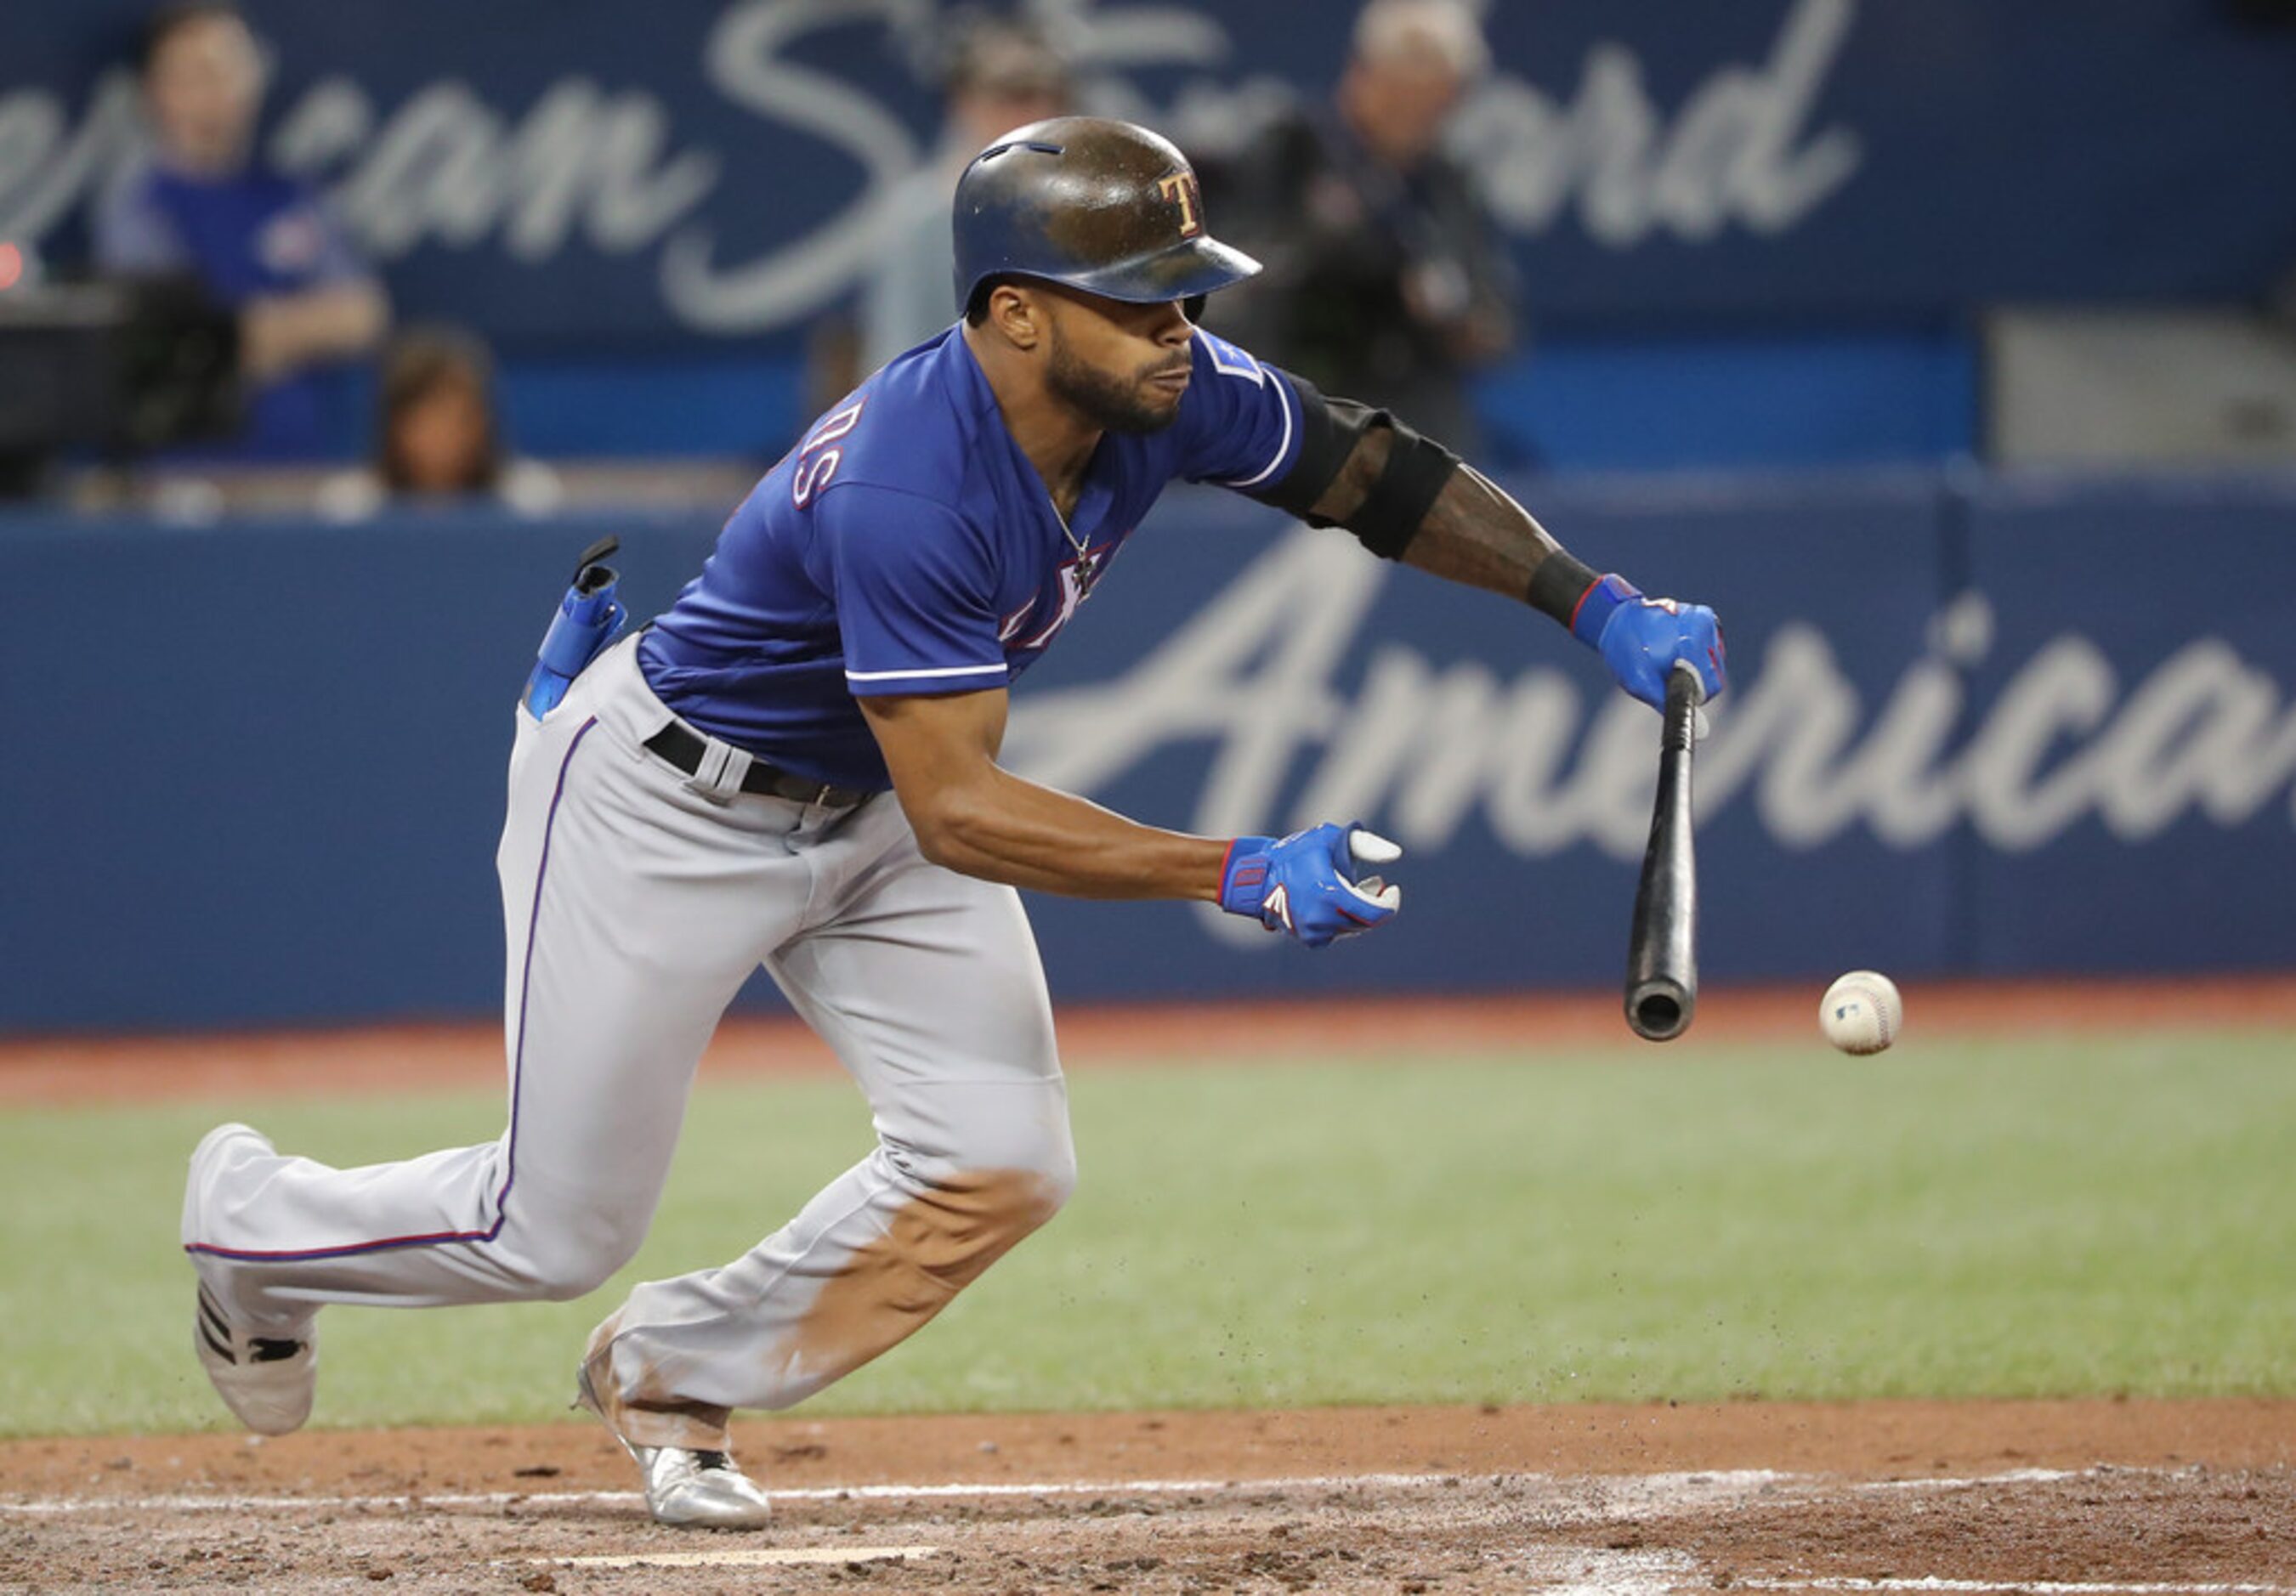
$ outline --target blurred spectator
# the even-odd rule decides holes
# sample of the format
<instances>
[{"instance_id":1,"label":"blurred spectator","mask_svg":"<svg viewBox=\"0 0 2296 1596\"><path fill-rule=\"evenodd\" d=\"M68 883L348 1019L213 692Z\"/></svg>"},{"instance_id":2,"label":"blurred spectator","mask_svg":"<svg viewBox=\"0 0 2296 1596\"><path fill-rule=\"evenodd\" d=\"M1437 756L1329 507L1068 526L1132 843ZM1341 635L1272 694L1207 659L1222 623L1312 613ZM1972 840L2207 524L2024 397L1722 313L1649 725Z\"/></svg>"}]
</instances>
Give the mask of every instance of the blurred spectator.
<instances>
[{"instance_id":1,"label":"blurred spectator","mask_svg":"<svg viewBox=\"0 0 2296 1596\"><path fill-rule=\"evenodd\" d=\"M321 451L348 410L350 388L342 364L373 349L388 327L389 306L383 291L310 185L268 170L254 158L253 139L266 72L258 48L239 11L223 0L192 0L155 12L146 26L139 71L152 143L148 156L121 171L98 201L94 230L97 266L111 275L192 274L216 300L238 313L239 372L248 397L248 423L239 451L256 457L307 455Z\"/></svg>"},{"instance_id":2,"label":"blurred spectator","mask_svg":"<svg viewBox=\"0 0 2296 1596\"><path fill-rule=\"evenodd\" d=\"M482 344L467 333L445 327L416 327L395 338L384 359L375 453L369 469L334 478L320 487L320 509L332 519L351 520L373 513L392 499L440 500L480 495L491 496L523 514L543 514L557 508L564 497L557 475L544 464L507 456L495 397L492 360Z\"/></svg>"},{"instance_id":3,"label":"blurred spectator","mask_svg":"<svg viewBox=\"0 0 2296 1596\"><path fill-rule=\"evenodd\" d=\"M1024 22L983 13L958 24L940 70L946 112L939 147L889 195L871 265L864 279L857 318L840 348L834 333L816 348L815 392L823 407L842 396L865 375L906 349L939 333L955 319L950 205L956 181L972 157L1005 131L1071 110L1073 85L1068 62L1040 30Z\"/></svg>"},{"instance_id":4,"label":"blurred spectator","mask_svg":"<svg viewBox=\"0 0 2296 1596\"><path fill-rule=\"evenodd\" d=\"M1488 69L1488 48L1474 13L1462 0L1371 0L1357 18L1351 57L1327 109L1292 108L1222 151L1197 151L1208 210L1221 236L1260 258L1265 273L1216 299L1211 320L1218 330L1332 392L1385 407L1464 454L1484 454L1467 389L1467 374L1506 352L1516 340L1514 274L1466 172L1440 148L1441 133L1464 93Z\"/></svg>"}]
</instances>

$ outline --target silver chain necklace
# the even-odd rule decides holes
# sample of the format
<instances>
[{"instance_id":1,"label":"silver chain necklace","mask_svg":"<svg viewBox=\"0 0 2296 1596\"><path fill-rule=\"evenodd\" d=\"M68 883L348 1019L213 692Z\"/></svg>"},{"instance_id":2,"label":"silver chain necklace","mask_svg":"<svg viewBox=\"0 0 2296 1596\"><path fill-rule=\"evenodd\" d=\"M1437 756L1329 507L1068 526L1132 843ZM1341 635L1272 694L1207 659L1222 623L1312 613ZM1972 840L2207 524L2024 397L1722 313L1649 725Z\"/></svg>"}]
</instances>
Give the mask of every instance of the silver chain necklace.
<instances>
[{"instance_id":1,"label":"silver chain necklace","mask_svg":"<svg viewBox=\"0 0 2296 1596\"><path fill-rule=\"evenodd\" d=\"M1057 502L1047 493L1048 503L1054 513L1056 523L1076 554L1077 582L1079 597L1088 593L1097 577L1099 561L1090 550L1086 540L1080 537L1071 529L1067 517L1061 513Z\"/></svg>"}]
</instances>

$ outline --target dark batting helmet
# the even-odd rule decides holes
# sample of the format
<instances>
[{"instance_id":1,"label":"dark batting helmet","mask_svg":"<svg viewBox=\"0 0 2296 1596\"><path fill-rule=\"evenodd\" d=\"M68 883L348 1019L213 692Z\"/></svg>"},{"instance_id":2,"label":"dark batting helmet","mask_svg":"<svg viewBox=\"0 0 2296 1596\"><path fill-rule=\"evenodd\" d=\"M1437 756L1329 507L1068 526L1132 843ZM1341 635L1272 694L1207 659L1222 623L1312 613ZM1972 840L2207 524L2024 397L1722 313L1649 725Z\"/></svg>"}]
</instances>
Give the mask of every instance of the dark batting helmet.
<instances>
[{"instance_id":1,"label":"dark batting helmet","mask_svg":"<svg viewBox=\"0 0 2296 1596\"><path fill-rule=\"evenodd\" d=\"M958 181L954 205L955 285L959 310L967 314L991 279L1016 276L1051 282L1122 301L1152 303L1198 298L1258 273L1260 263L1209 235L1195 172L1176 146L1146 128L1115 119L1071 117L1037 122L1007 134L976 155Z\"/></svg>"}]
</instances>

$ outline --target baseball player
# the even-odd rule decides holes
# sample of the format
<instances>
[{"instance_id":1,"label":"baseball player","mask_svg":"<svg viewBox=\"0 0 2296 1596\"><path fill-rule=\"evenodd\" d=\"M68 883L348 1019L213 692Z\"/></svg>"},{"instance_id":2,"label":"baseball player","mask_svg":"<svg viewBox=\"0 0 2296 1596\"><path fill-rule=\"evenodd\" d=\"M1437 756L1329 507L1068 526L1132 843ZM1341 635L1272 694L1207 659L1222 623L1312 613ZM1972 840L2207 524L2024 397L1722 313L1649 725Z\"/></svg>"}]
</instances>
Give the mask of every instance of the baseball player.
<instances>
[{"instance_id":1,"label":"baseball player","mask_svg":"<svg viewBox=\"0 0 2296 1596\"><path fill-rule=\"evenodd\" d=\"M1314 946L1385 923L1401 894L1374 873L1400 850L1357 825L1322 824L1287 837L1199 838L1144 826L999 768L1009 687L1070 623L1168 480L1210 480L1357 536L1376 553L1528 602L1595 648L1627 691L1655 704L1678 660L1722 690L1723 644L1710 610L1652 599L1573 559L1505 494L1405 421L1317 391L1192 325L1192 303L1258 269L1208 233L1193 170L1173 145L1141 127L1081 117L1031 124L983 150L961 176L954 204L958 324L888 364L821 419L734 512L701 573L670 610L520 710L498 862L506 925L507 1129L493 1142L347 1171L283 1155L245 1125L219 1126L192 1154L181 1236L198 1275L195 1349L228 1407L258 1432L292 1431L312 1407L321 1304L422 1306L586 1295L636 1254L659 1199L698 1059L728 1002L760 962L851 1072L871 1104L878 1145L779 1230L726 1265L640 1285L595 1330L577 1371L578 1395L631 1452L660 1522L746 1528L765 1522L768 1501L728 1453L730 1411L791 1406L901 1341L1063 1204L1075 1177L1065 1095L1042 970L1016 887L1086 896L1210 900Z\"/></svg>"}]
</instances>

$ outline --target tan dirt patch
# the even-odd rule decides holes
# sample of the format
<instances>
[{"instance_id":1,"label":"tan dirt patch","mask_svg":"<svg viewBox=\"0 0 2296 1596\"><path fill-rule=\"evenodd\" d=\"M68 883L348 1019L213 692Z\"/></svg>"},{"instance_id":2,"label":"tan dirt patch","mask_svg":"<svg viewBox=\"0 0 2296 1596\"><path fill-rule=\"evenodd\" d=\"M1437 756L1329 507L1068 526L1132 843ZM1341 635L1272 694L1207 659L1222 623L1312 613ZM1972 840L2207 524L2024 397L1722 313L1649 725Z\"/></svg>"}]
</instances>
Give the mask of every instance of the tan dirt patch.
<instances>
[{"instance_id":1,"label":"tan dirt patch","mask_svg":"<svg viewBox=\"0 0 2296 1596\"><path fill-rule=\"evenodd\" d=\"M242 1588L292 1592L353 1588L598 1591L829 1590L857 1583L897 1591L1484 1591L1566 1589L1620 1595L1731 1588L1818 1589L1812 1581L1971 1581L2005 1591L2051 1581L2187 1590L2238 1584L2296 1593L2296 1402L2226 1400L1600 1406L754 1420L734 1427L740 1454L779 1494L780 1524L762 1537L670 1532L648 1523L632 1495L635 1474L601 1428L309 1433L260 1444L238 1434L29 1441L0 1445L0 1587L50 1591ZM909 1561L611 1568L556 1559L930 1546Z\"/></svg>"}]
</instances>

